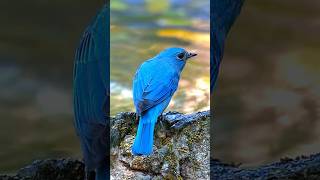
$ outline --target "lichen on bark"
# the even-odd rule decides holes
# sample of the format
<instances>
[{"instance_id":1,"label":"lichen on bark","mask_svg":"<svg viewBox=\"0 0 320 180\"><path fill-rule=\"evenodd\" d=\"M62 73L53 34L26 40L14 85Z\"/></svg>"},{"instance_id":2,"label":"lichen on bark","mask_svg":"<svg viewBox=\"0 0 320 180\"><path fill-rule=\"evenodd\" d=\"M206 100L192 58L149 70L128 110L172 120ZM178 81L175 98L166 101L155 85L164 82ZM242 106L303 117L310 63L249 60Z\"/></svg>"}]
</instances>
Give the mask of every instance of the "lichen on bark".
<instances>
[{"instance_id":1,"label":"lichen on bark","mask_svg":"<svg viewBox=\"0 0 320 180\"><path fill-rule=\"evenodd\" d=\"M152 155L148 156L133 156L131 153L131 147L133 143L137 124L134 113L122 113L113 118L111 124L112 128L111 135L113 144L112 145L111 155L113 159L111 173L111 179L137 179L137 177L145 179L209 179L210 167L210 135L209 133L210 111L201 112L186 115L175 112L169 112L164 114L159 118L159 122L155 129L154 145Z\"/></svg>"}]
</instances>

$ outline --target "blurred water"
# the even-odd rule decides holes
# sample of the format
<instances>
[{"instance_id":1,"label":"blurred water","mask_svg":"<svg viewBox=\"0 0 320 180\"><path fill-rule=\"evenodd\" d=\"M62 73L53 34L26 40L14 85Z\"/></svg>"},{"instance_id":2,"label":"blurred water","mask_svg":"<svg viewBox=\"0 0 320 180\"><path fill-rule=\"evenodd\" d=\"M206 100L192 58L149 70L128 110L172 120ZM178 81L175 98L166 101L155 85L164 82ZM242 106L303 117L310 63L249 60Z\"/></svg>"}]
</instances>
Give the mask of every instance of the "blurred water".
<instances>
[{"instance_id":1,"label":"blurred water","mask_svg":"<svg viewBox=\"0 0 320 180\"><path fill-rule=\"evenodd\" d=\"M209 109L209 76L210 34L209 23L210 17L209 0L192 1L172 0L156 1L119 0L111 1L111 101L111 115L125 111L134 111L131 86L132 78L138 66L144 61L152 57L165 48L175 46L182 47L188 50L192 50L198 53L197 57L187 63L180 82L179 88L168 109L187 113L207 109Z\"/></svg>"}]
</instances>

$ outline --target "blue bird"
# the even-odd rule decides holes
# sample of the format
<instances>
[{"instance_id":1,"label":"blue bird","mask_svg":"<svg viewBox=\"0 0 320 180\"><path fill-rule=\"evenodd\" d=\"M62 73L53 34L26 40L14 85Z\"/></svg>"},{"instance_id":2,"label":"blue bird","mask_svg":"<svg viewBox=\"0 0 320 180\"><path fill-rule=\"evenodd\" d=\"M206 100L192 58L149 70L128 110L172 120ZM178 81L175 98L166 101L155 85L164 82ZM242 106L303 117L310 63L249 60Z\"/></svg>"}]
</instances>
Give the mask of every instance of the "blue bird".
<instances>
[{"instance_id":1,"label":"blue bird","mask_svg":"<svg viewBox=\"0 0 320 180\"><path fill-rule=\"evenodd\" d=\"M75 116L74 123L77 134L80 140L81 147L83 154L85 166L85 179L91 179L94 171L95 171L95 179L100 180L105 180L109 179L109 135L109 83L109 72L110 74L109 64L109 6L105 5L84 32L75 56L73 79L74 93L73 97L74 101L74 114Z\"/></svg>"},{"instance_id":2,"label":"blue bird","mask_svg":"<svg viewBox=\"0 0 320 180\"><path fill-rule=\"evenodd\" d=\"M133 82L133 98L137 116L140 117L139 123L136 136L132 148L132 153L135 155L149 155L152 153L154 130L158 118L167 107L174 93L177 89L181 73L188 59L198 54L188 52L181 48L172 47L164 50L154 57L142 63L136 72Z\"/></svg>"}]
</instances>

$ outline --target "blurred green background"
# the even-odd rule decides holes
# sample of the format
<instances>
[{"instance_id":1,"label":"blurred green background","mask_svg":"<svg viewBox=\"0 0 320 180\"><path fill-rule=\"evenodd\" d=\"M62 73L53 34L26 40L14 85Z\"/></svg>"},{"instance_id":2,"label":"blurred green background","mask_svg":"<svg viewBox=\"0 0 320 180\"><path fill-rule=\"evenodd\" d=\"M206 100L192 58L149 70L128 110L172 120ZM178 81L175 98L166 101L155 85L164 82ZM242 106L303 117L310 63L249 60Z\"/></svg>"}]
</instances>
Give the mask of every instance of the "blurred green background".
<instances>
[{"instance_id":1,"label":"blurred green background","mask_svg":"<svg viewBox=\"0 0 320 180\"><path fill-rule=\"evenodd\" d=\"M296 0L270 1L248 0L244 5L241 15L232 29L226 45L226 51L217 87L212 98L214 114L212 137L214 144L214 156L228 162L241 162L248 166L270 162L280 157L314 153L320 151L319 111L320 97L319 77L320 38L318 34L320 30L320 2L312 0L300 1ZM0 18L2 23L0 31L0 129L0 173L11 172L38 159L64 157L81 157L79 146L73 127L72 96L72 70L75 47L78 45L81 34L87 25L101 7L103 2L99 0L89 1L72 1L68 0L48 1L39 0L17 1L1 0L0 5ZM111 65L132 73L142 61L154 55L161 49L169 45L179 45L198 52L204 56L196 59L186 66L180 86L180 94L187 88L193 89L195 93L206 92L196 89L194 81L203 75L203 80L199 81L197 87L206 87L208 81L201 69L207 61L207 30L206 19L201 14L202 3L194 1L180 5L176 0L164 1L141 1L141 10L128 10L128 2L137 2L128 0L126 4L116 0L113 5L111 33L118 34L111 38L112 48L124 50L112 52ZM118 89L126 98L130 98L130 88L131 76L125 75L123 70L111 75L113 89ZM194 104L182 106L188 102L183 98L176 97L173 108L187 112L197 108ZM117 103L112 111L122 110L132 110L131 102L126 100L127 103ZM175 7L182 10L167 12L168 7ZM145 12L152 14L146 18ZM136 17L130 13L137 13Z\"/></svg>"}]
</instances>

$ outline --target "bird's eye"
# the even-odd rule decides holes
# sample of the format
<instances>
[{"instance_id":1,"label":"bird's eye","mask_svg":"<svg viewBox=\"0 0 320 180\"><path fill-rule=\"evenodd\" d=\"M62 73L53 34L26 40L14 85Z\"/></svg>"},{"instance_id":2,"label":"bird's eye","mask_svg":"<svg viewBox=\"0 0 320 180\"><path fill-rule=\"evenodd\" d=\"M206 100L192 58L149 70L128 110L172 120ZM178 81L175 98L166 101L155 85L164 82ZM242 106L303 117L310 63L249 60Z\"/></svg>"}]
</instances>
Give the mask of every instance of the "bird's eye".
<instances>
[{"instance_id":1,"label":"bird's eye","mask_svg":"<svg viewBox=\"0 0 320 180\"><path fill-rule=\"evenodd\" d=\"M180 53L176 56L180 59L183 59L184 57L184 53Z\"/></svg>"}]
</instances>

